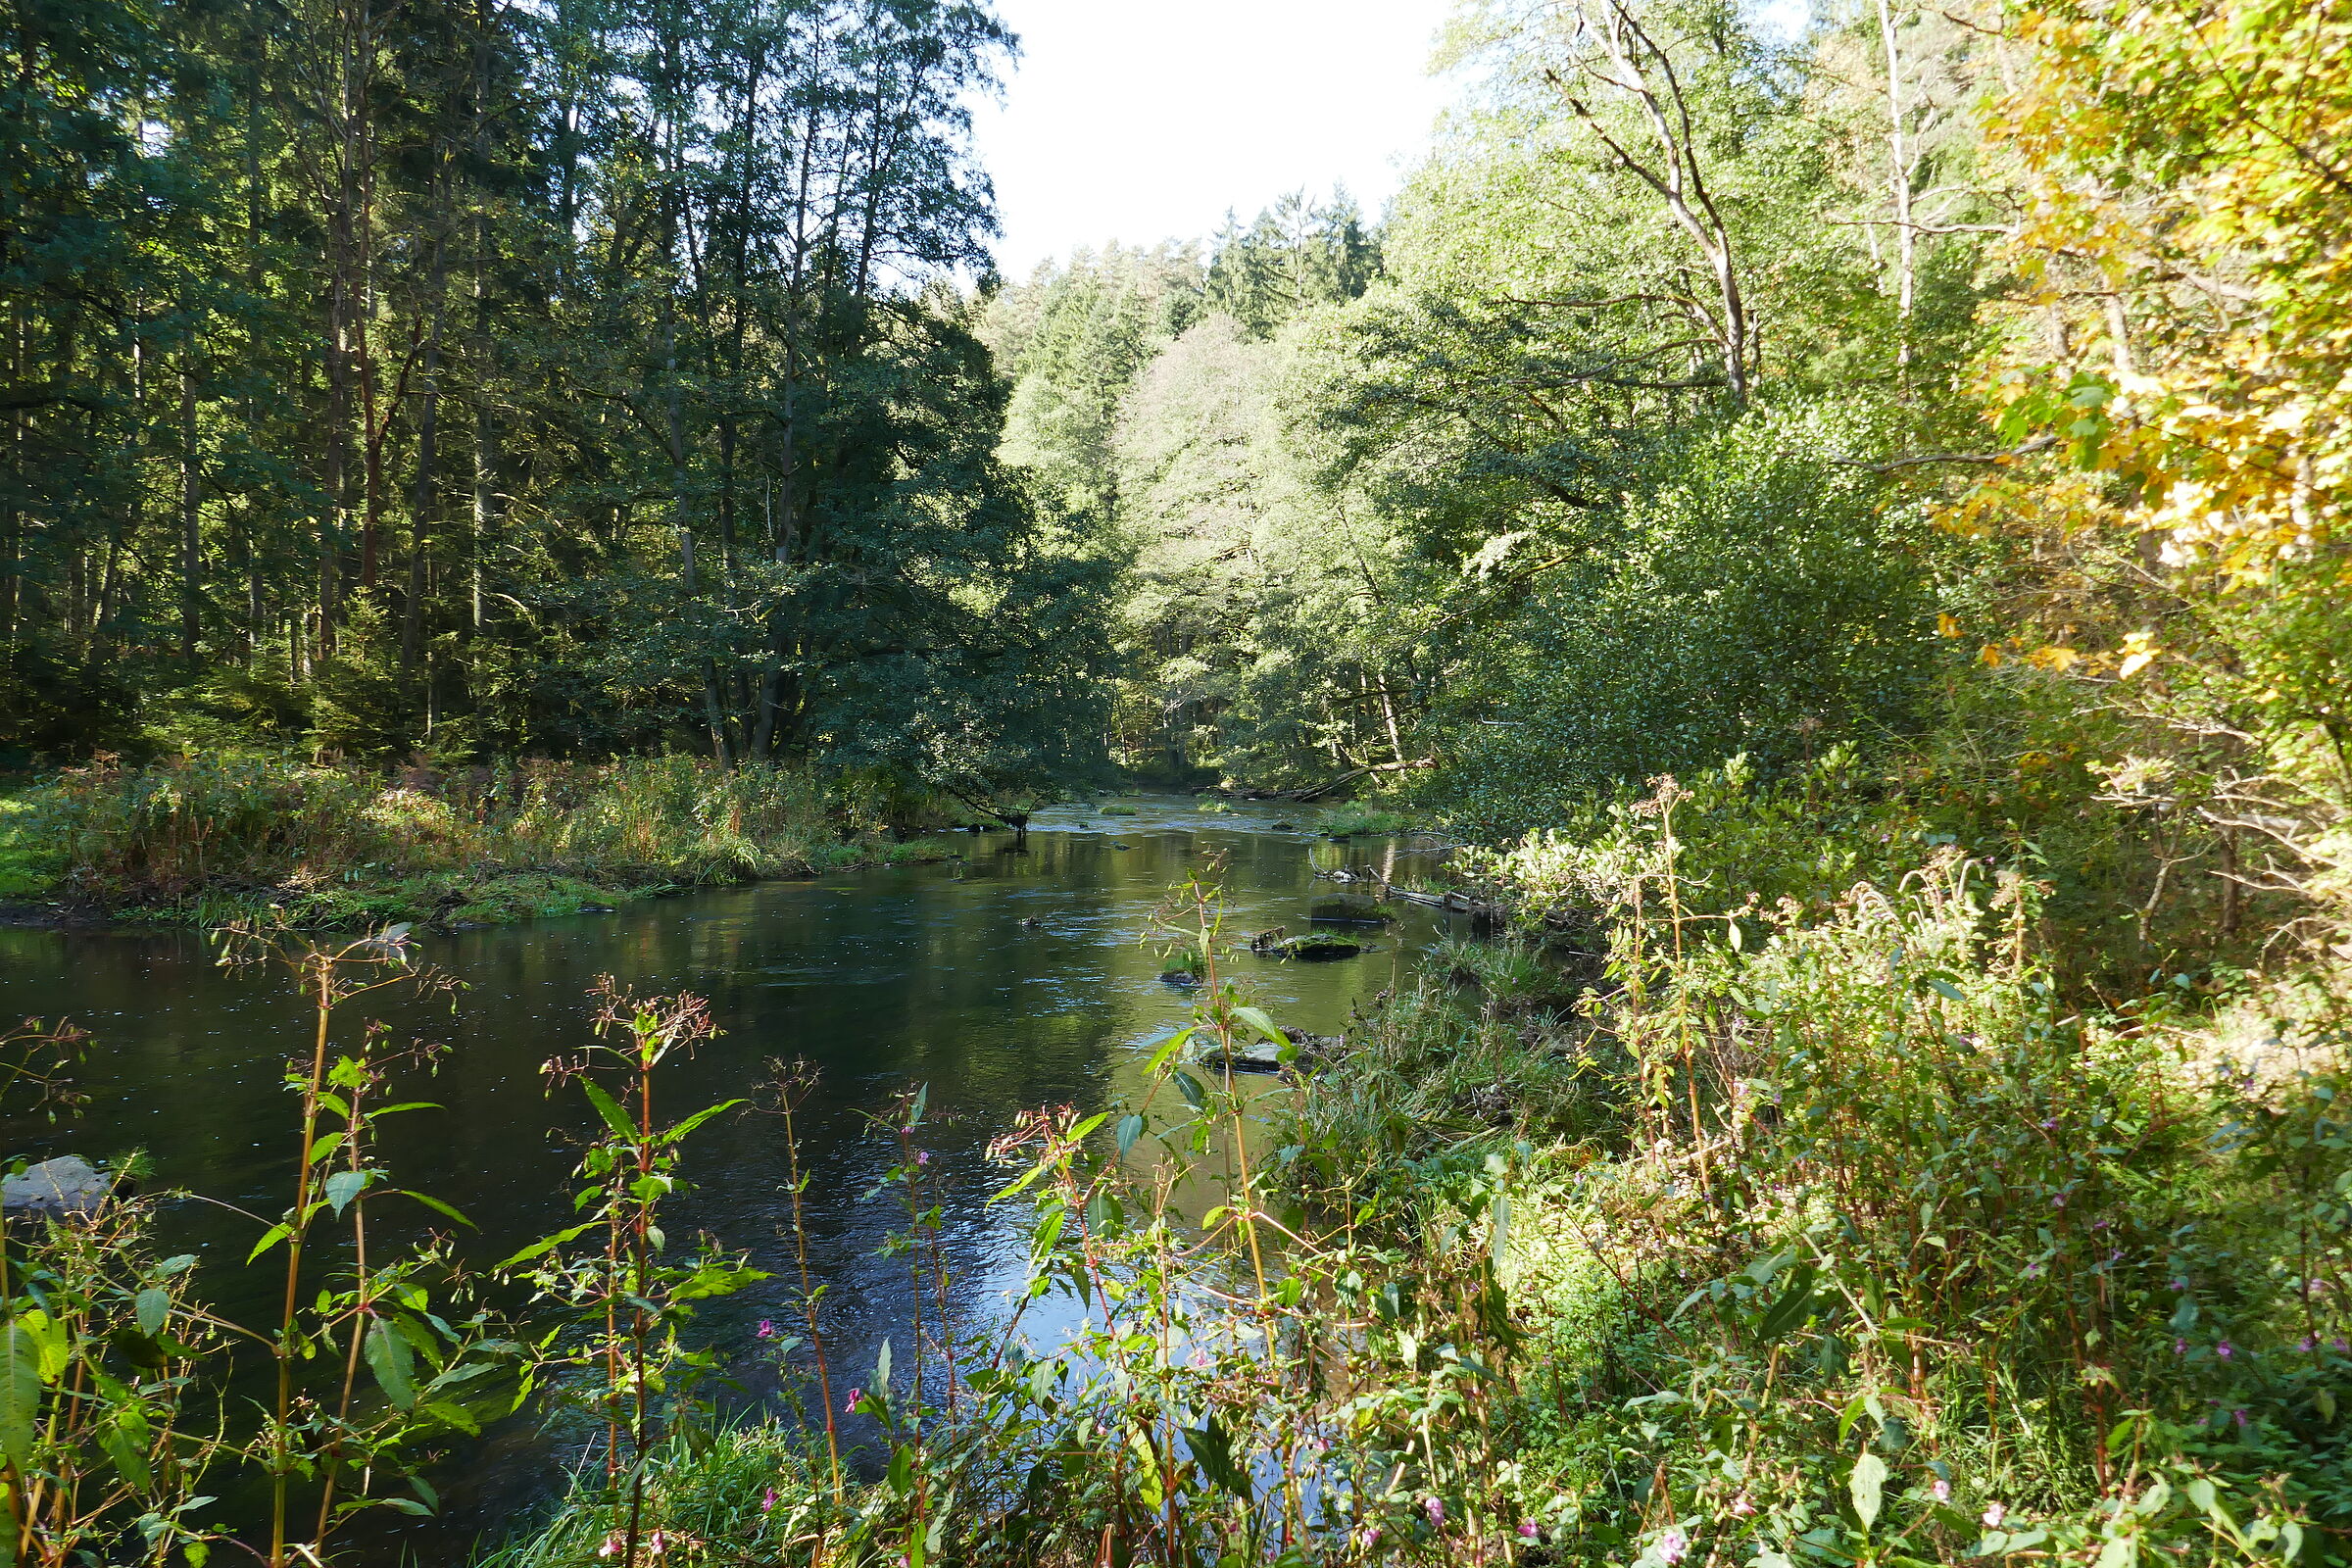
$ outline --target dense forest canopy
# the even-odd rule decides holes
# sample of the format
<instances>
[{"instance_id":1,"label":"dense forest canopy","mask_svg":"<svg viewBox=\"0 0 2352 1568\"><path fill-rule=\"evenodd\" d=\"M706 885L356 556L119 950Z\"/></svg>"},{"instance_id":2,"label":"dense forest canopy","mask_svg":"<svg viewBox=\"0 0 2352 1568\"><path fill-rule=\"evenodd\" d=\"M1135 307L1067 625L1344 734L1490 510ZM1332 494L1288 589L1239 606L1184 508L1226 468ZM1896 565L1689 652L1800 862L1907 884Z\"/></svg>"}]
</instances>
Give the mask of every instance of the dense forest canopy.
<instances>
[{"instance_id":1,"label":"dense forest canopy","mask_svg":"<svg viewBox=\"0 0 2352 1568\"><path fill-rule=\"evenodd\" d=\"M1013 42L983 6L939 0L682 6L356 4L21 8L4 129L9 454L0 510L0 702L17 760L137 746L142 733L284 742L343 757L606 754L681 745L736 760L824 753L966 784L1070 765L1087 753L1106 647L1085 608L1105 592L1104 555L1089 540L1046 527L995 456L1004 390L952 281L985 265L992 198L967 147L968 99L992 84Z\"/></svg>"}]
</instances>

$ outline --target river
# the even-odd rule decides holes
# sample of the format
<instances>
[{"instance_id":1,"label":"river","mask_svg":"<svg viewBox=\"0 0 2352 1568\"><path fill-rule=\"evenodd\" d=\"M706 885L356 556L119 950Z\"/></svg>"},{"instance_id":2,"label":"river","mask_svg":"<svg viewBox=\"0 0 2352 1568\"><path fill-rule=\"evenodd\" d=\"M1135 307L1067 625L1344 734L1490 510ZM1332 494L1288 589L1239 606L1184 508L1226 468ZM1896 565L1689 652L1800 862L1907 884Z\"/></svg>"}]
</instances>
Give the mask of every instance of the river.
<instances>
[{"instance_id":1,"label":"river","mask_svg":"<svg viewBox=\"0 0 2352 1568\"><path fill-rule=\"evenodd\" d=\"M799 1123L814 1253L844 1365L862 1365L907 1306L902 1265L874 1255L894 1214L865 1194L892 1158L863 1119L899 1088L926 1083L953 1254L967 1312L985 1312L1020 1271L1018 1216L987 1205L1003 1175L980 1152L1023 1106L1066 1102L1101 1109L1137 1091L1148 1048L1189 1017L1192 996L1157 979L1164 963L1143 938L1172 883L1221 855L1229 933L1304 924L1318 870L1384 858L1399 876L1414 858L1390 845L1329 844L1277 823L1312 821L1311 808L1147 797L1041 812L1023 844L1004 832L968 836L962 862L699 892L604 914L427 937L419 956L463 983L454 1002L379 1008L396 1035L450 1045L435 1077L401 1089L446 1107L392 1119L381 1152L399 1181L458 1204L480 1230L473 1254L491 1259L566 1221L572 1162L589 1117L576 1090L546 1094L540 1063L590 1039L588 987L608 972L643 995L687 990L708 998L723 1033L659 1081L671 1114L756 1091L768 1058L807 1058L821 1076ZM284 1207L295 1162L293 1102L280 1083L286 1059L307 1038L307 1012L281 973L218 967L206 940L190 932L0 930L0 1017L70 1018L95 1037L77 1083L92 1102L76 1120L0 1122L9 1155L150 1156L155 1187L201 1194L273 1220ZM664 1212L671 1235L706 1229L780 1278L710 1308L698 1329L749 1352L760 1318L789 1318L784 1147L773 1118L738 1114L698 1134L685 1166L695 1189ZM471 1539L550 1494L561 1476L562 1443L519 1421L446 1471L444 1517L368 1544L361 1562L456 1562ZM1357 1004L1402 981L1444 918L1400 905L1398 920L1364 957L1316 964L1232 956L1229 970L1276 1019L1313 1033L1339 1033ZM193 1200L172 1204L164 1220L172 1246L204 1257L201 1294L234 1318L268 1320L273 1266L238 1267L260 1227L226 1208Z\"/></svg>"}]
</instances>

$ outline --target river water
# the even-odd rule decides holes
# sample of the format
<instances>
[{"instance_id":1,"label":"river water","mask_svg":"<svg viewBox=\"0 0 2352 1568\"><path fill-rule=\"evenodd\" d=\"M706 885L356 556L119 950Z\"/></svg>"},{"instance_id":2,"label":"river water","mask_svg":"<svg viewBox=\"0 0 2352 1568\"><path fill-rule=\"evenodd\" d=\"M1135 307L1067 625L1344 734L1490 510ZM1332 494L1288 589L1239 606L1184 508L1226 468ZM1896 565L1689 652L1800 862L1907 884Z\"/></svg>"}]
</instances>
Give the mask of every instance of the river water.
<instances>
[{"instance_id":1,"label":"river water","mask_svg":"<svg viewBox=\"0 0 2352 1568\"><path fill-rule=\"evenodd\" d=\"M1098 1110L1139 1092L1148 1049L1189 1018L1192 997L1156 978L1165 965L1145 937L1172 883L1221 856L1229 934L1304 924L1318 870L1381 859L1400 877L1415 858L1395 846L1332 845L1276 823L1312 820L1299 808L1148 797L1117 803L1134 815L1066 807L1041 813L1023 844L1004 832L967 836L962 862L709 891L593 915L425 938L420 957L463 982L454 1006L392 1002L377 1010L395 1033L451 1047L435 1077L398 1087L446 1108L392 1118L381 1152L399 1182L455 1202L479 1229L472 1255L490 1260L567 1221L571 1169L590 1118L576 1090L546 1093L540 1063L589 1041L589 985L607 973L643 995L687 990L708 998L724 1035L657 1080L670 1115L756 1091L769 1057L806 1058L822 1076L799 1122L813 1253L842 1365L859 1369L907 1312L904 1265L874 1255L896 1216L866 1194L894 1157L865 1122L896 1089L926 1083L952 1253L966 1312L985 1312L1020 1273L1019 1215L987 1204L1003 1176L980 1152L1022 1107L1065 1102ZM280 1083L286 1059L308 1040L308 1013L280 973L218 968L204 939L188 933L0 929L0 1017L69 1018L95 1036L77 1084L93 1102L75 1121L0 1121L0 1152L36 1157L72 1152L102 1161L144 1150L159 1189L183 1189L273 1220L285 1205L295 1158L293 1102ZM684 1168L695 1189L663 1211L672 1237L706 1229L779 1277L710 1308L697 1329L750 1356L760 1318L791 1319L783 1137L773 1118L738 1114L698 1133ZM362 1561L460 1562L465 1543L554 1491L566 1453L561 1439L517 1421L445 1470L446 1516L369 1544ZM1277 1020L1315 1033L1339 1033L1356 1004L1403 980L1444 917L1398 905L1400 919L1366 956L1321 964L1230 957L1228 969ZM203 1257L200 1294L235 1319L270 1319L272 1266L238 1266L262 1226L213 1202L184 1201L167 1211L168 1243Z\"/></svg>"}]
</instances>

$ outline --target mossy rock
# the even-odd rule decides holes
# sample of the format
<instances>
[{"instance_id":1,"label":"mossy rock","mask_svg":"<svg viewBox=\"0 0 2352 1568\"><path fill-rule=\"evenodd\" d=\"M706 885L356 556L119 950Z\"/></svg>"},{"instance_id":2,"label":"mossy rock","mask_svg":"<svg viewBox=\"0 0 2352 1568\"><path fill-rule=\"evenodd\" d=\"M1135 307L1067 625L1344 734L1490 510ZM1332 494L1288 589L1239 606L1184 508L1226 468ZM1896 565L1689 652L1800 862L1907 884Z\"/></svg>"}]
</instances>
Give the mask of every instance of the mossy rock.
<instances>
[{"instance_id":1,"label":"mossy rock","mask_svg":"<svg viewBox=\"0 0 2352 1568\"><path fill-rule=\"evenodd\" d=\"M1312 961L1326 961L1353 957L1373 950L1374 945L1355 935L1341 932L1318 931L1286 938L1255 950L1263 956Z\"/></svg>"},{"instance_id":2,"label":"mossy rock","mask_svg":"<svg viewBox=\"0 0 2352 1568\"><path fill-rule=\"evenodd\" d=\"M1394 917L1388 909L1367 896L1348 894L1316 899L1309 906L1309 918L1315 922L1379 926L1389 924Z\"/></svg>"}]
</instances>

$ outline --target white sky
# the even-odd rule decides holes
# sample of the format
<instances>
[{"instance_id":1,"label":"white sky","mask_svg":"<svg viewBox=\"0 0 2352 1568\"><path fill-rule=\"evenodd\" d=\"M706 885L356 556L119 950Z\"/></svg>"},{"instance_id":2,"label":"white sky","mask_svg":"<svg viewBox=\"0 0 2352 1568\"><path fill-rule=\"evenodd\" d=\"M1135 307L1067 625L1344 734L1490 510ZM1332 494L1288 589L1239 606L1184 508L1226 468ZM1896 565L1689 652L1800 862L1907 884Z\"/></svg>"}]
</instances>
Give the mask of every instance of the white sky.
<instances>
[{"instance_id":1,"label":"white sky","mask_svg":"<svg viewBox=\"0 0 2352 1568\"><path fill-rule=\"evenodd\" d=\"M1230 207L1246 221L1282 194L1303 187L1322 195L1343 182L1371 219L1397 187L1401 167L1425 145L1435 118L1454 90L1425 70L1451 0L999 0L1000 16L1022 39L1023 57L1011 74L1003 109L984 103L976 113L976 147L996 185L1004 232L996 250L1001 270L1017 280L1042 260L1111 240L1139 246L1213 233Z\"/></svg>"}]
</instances>

